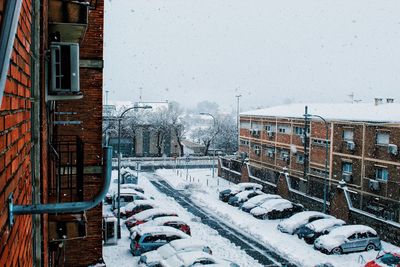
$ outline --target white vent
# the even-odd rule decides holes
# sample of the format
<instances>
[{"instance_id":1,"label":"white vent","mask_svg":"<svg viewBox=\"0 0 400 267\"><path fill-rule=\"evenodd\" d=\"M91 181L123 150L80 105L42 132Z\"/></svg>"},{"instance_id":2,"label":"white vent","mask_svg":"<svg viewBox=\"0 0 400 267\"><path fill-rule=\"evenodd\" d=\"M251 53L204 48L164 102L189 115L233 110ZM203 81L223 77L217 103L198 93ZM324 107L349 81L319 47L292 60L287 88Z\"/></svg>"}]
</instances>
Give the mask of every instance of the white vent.
<instances>
[{"instance_id":1,"label":"white vent","mask_svg":"<svg viewBox=\"0 0 400 267\"><path fill-rule=\"evenodd\" d=\"M389 144L388 147L388 153L392 154L393 155L397 155L398 153L398 149L397 145L393 144Z\"/></svg>"},{"instance_id":2,"label":"white vent","mask_svg":"<svg viewBox=\"0 0 400 267\"><path fill-rule=\"evenodd\" d=\"M379 191L380 189L380 185L379 181L370 179L368 185L369 185L369 189L372 191Z\"/></svg>"},{"instance_id":3,"label":"white vent","mask_svg":"<svg viewBox=\"0 0 400 267\"><path fill-rule=\"evenodd\" d=\"M346 141L347 149L351 151L355 150L355 143L352 141Z\"/></svg>"},{"instance_id":4,"label":"white vent","mask_svg":"<svg viewBox=\"0 0 400 267\"><path fill-rule=\"evenodd\" d=\"M347 183L352 181L352 174L348 173L344 173L342 174L342 178L346 183L347 181Z\"/></svg>"}]
</instances>

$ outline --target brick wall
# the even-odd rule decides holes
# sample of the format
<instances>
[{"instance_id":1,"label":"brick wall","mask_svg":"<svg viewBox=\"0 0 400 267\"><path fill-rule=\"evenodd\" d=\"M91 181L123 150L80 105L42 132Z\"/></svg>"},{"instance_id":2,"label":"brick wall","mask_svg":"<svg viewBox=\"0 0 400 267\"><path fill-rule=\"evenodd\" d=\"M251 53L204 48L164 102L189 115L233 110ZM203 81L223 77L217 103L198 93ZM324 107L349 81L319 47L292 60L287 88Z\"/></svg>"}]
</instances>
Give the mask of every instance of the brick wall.
<instances>
[{"instance_id":1,"label":"brick wall","mask_svg":"<svg viewBox=\"0 0 400 267\"><path fill-rule=\"evenodd\" d=\"M31 53L30 49L31 39L32 3L28 0L24 0L22 6L8 74L3 98L0 110L0 227L0 266L32 266L32 225L31 216L16 216L14 226L10 229L8 222L8 213L7 198L12 192L14 196L14 202L18 204L27 204L31 202L32 195L31 170L30 154L31 146L31 124L30 120L31 104L30 99L31 73ZM0 1L0 6L3 6L3 1Z\"/></svg>"}]
</instances>

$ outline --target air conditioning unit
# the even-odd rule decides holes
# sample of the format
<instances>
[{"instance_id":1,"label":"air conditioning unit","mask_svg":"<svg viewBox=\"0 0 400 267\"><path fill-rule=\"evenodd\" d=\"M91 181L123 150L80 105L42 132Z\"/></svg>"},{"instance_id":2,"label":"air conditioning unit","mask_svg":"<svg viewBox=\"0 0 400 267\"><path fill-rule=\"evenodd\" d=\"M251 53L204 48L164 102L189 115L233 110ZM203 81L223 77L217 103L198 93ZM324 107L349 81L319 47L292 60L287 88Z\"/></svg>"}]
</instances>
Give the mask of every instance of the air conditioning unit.
<instances>
[{"instance_id":1,"label":"air conditioning unit","mask_svg":"<svg viewBox=\"0 0 400 267\"><path fill-rule=\"evenodd\" d=\"M50 70L51 79L50 88L50 93L59 95L70 94L75 94L79 93L80 89L79 64L79 43L70 43L54 42L50 44L51 65Z\"/></svg>"},{"instance_id":2,"label":"air conditioning unit","mask_svg":"<svg viewBox=\"0 0 400 267\"><path fill-rule=\"evenodd\" d=\"M373 191L379 191L380 189L380 185L379 181L370 179L368 185L370 190Z\"/></svg>"},{"instance_id":3,"label":"air conditioning unit","mask_svg":"<svg viewBox=\"0 0 400 267\"><path fill-rule=\"evenodd\" d=\"M346 141L347 148L348 150L353 151L355 148L355 143L352 141Z\"/></svg>"},{"instance_id":4,"label":"air conditioning unit","mask_svg":"<svg viewBox=\"0 0 400 267\"><path fill-rule=\"evenodd\" d=\"M346 182L348 183L352 181L352 174L348 173L343 173L342 175L342 179Z\"/></svg>"},{"instance_id":5,"label":"air conditioning unit","mask_svg":"<svg viewBox=\"0 0 400 267\"><path fill-rule=\"evenodd\" d=\"M104 236L103 234L104 240L104 245L116 245L117 243L117 218L115 217L104 217L106 218L103 218Z\"/></svg>"},{"instance_id":6,"label":"air conditioning unit","mask_svg":"<svg viewBox=\"0 0 400 267\"><path fill-rule=\"evenodd\" d=\"M393 144L389 144L388 147L388 153L392 154L393 155L397 155L398 153L398 149L397 145Z\"/></svg>"}]
</instances>

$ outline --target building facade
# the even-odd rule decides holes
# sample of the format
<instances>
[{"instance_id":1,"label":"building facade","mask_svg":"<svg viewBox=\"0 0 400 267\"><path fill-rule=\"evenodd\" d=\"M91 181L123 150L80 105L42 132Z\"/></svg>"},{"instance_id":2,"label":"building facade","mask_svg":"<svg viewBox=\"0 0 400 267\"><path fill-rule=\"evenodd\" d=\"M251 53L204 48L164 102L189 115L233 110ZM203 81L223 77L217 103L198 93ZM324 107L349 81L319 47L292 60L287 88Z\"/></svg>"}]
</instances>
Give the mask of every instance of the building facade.
<instances>
[{"instance_id":1,"label":"building facade","mask_svg":"<svg viewBox=\"0 0 400 267\"><path fill-rule=\"evenodd\" d=\"M1 47L0 120L0 266L85 266L102 261L102 209L101 204L91 209L73 213L54 213L14 215L14 219L10 218L9 201L16 205L43 204L87 201L92 199L102 187L105 174L103 169L102 128L103 32L104 1L66 1L56 0L44 1L20 0L16 1L0 0Z\"/></svg>"},{"instance_id":2,"label":"building facade","mask_svg":"<svg viewBox=\"0 0 400 267\"><path fill-rule=\"evenodd\" d=\"M326 124L319 118L315 116L310 116L306 123L303 114L305 114L304 105L297 104L247 112L240 114L240 151L243 157L248 157L249 179L262 183L268 188L275 191L279 175L284 171L289 174L289 187L309 197L322 200L324 196L324 184L326 180L327 201L331 200L340 181L344 181L348 187L353 207L366 212L378 218L400 223L400 156L398 150L400 143L400 116L395 115L400 106L389 98L386 103L378 99L375 104L321 104L309 105L308 110L309 114L322 116L326 120ZM329 153L326 158L326 147ZM327 159L327 168L324 167Z\"/></svg>"}]
</instances>

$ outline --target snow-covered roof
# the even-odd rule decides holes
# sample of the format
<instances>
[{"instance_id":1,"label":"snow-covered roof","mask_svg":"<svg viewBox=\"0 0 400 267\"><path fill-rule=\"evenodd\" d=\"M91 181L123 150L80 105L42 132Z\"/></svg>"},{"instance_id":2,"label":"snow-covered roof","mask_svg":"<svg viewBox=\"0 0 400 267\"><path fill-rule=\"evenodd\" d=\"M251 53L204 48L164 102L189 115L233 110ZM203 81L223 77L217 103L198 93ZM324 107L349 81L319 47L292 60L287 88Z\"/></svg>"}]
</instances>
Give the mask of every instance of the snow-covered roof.
<instances>
[{"instance_id":1,"label":"snow-covered roof","mask_svg":"<svg viewBox=\"0 0 400 267\"><path fill-rule=\"evenodd\" d=\"M176 251L185 250L189 248L193 248L195 247L202 248L207 246L206 242L203 241L198 239L193 238L190 238L186 239L181 239L175 240L170 242L170 244Z\"/></svg>"},{"instance_id":2,"label":"snow-covered roof","mask_svg":"<svg viewBox=\"0 0 400 267\"><path fill-rule=\"evenodd\" d=\"M329 236L343 236L347 237L355 233L360 232L370 232L376 235L377 233L374 229L368 226L362 225L347 225L336 228L329 233Z\"/></svg>"},{"instance_id":3,"label":"snow-covered roof","mask_svg":"<svg viewBox=\"0 0 400 267\"><path fill-rule=\"evenodd\" d=\"M277 210L281 211L287 208L291 208L293 206L291 202L285 199L270 199L262 204L260 207L266 211L269 212L273 210Z\"/></svg>"},{"instance_id":4,"label":"snow-covered roof","mask_svg":"<svg viewBox=\"0 0 400 267\"><path fill-rule=\"evenodd\" d=\"M170 233L175 234L182 237L190 237L187 235L179 230L169 226L149 226L147 227L142 227L137 229L138 234L143 235L149 233Z\"/></svg>"},{"instance_id":5,"label":"snow-covered roof","mask_svg":"<svg viewBox=\"0 0 400 267\"><path fill-rule=\"evenodd\" d=\"M334 218L333 216L325 214L321 212L315 211L304 211L293 215L289 218L286 219L279 223L278 228L279 229L284 232L292 233L299 227L309 222L310 218L317 218L315 217L324 218Z\"/></svg>"},{"instance_id":6,"label":"snow-covered roof","mask_svg":"<svg viewBox=\"0 0 400 267\"><path fill-rule=\"evenodd\" d=\"M149 209L141 212L133 216L137 220L144 220L151 216L159 214L176 214L176 212L174 211L162 208L156 208L152 209Z\"/></svg>"},{"instance_id":7,"label":"snow-covered roof","mask_svg":"<svg viewBox=\"0 0 400 267\"><path fill-rule=\"evenodd\" d=\"M280 118L295 118L304 119L303 115L305 112L305 106L308 106L308 113L321 116L327 120L340 121L355 121L378 122L388 122L392 123L396 122L400 122L400 103L387 103L375 105L374 103L307 103L283 105L263 109L259 109L240 113L241 116L279 117Z\"/></svg>"},{"instance_id":8,"label":"snow-covered roof","mask_svg":"<svg viewBox=\"0 0 400 267\"><path fill-rule=\"evenodd\" d=\"M328 218L326 219L320 219L307 224L306 227L316 232L320 232L328 228L330 228L336 225L344 225L345 223L343 220L334 218Z\"/></svg>"}]
</instances>

